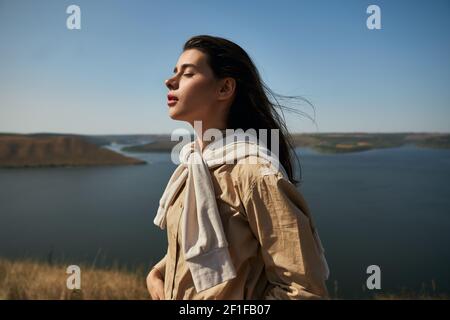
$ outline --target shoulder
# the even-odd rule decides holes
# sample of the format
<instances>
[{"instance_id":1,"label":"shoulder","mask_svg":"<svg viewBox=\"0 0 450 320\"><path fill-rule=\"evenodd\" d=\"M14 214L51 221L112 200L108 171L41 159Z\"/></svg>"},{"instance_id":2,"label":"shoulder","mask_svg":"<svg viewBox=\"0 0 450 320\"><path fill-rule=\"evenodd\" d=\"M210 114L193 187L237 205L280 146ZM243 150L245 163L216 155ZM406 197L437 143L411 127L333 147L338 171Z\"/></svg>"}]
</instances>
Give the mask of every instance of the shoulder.
<instances>
[{"instance_id":1,"label":"shoulder","mask_svg":"<svg viewBox=\"0 0 450 320\"><path fill-rule=\"evenodd\" d=\"M290 181L281 171L273 167L270 163L262 162L258 162L258 164L251 167L244 165L236 171L242 175L242 183L246 185L242 193L242 203L246 216L270 217L277 220L280 225L287 221L292 221L293 218L300 217L309 221L310 211L308 204L302 193L297 186Z\"/></svg>"},{"instance_id":2,"label":"shoulder","mask_svg":"<svg viewBox=\"0 0 450 320\"><path fill-rule=\"evenodd\" d=\"M227 180L235 186L235 188L239 193L240 198L243 200L249 196L252 190L257 186L263 184L267 185L268 188L272 187L276 188L279 183L287 182L290 183L279 169L273 164L264 159L264 158L252 155L241 159L235 163L231 164L225 164L221 166L215 171L215 175Z\"/></svg>"}]
</instances>

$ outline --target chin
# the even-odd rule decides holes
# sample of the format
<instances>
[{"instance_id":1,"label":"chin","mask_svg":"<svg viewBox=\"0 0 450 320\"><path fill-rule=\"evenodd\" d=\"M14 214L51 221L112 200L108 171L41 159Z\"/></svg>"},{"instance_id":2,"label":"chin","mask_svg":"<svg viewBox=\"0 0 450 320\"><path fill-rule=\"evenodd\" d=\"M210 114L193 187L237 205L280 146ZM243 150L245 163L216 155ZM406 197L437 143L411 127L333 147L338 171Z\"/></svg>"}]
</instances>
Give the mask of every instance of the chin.
<instances>
[{"instance_id":1,"label":"chin","mask_svg":"<svg viewBox=\"0 0 450 320\"><path fill-rule=\"evenodd\" d=\"M176 111L178 110L174 110L170 109L169 112L169 117L173 120L177 120L182 121L184 120L181 114L179 114L181 113Z\"/></svg>"}]
</instances>

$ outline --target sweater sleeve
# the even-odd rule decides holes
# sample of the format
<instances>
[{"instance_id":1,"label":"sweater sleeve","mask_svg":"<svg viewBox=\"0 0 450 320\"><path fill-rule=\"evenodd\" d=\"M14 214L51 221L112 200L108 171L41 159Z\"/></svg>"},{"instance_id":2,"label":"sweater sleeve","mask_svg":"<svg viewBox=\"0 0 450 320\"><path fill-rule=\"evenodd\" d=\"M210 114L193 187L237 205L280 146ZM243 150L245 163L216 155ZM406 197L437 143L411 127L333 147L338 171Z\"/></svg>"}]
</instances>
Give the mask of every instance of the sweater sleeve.
<instances>
[{"instance_id":1,"label":"sweater sleeve","mask_svg":"<svg viewBox=\"0 0 450 320\"><path fill-rule=\"evenodd\" d=\"M243 200L247 218L252 231L259 242L262 256L264 261L266 274L269 284L266 289L264 299L329 299L324 275L323 261L315 240L307 206L303 197L294 185L279 173L266 174L256 177Z\"/></svg>"}]
</instances>

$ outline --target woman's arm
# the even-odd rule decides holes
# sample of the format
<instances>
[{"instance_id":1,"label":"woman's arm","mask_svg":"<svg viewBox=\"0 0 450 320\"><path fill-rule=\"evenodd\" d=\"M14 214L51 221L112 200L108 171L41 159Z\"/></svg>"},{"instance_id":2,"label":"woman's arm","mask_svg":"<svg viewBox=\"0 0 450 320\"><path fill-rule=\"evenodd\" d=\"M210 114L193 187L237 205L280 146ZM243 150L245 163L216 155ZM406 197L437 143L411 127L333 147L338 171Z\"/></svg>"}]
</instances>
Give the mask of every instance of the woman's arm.
<instances>
[{"instance_id":1,"label":"woman's arm","mask_svg":"<svg viewBox=\"0 0 450 320\"><path fill-rule=\"evenodd\" d=\"M317 247L311 227L310 219L305 213L308 209L302 196L295 186L287 180L279 173L270 173L257 177L244 199L244 206L251 229L260 243L267 277L270 284L265 293L264 299L325 299L329 298L324 279L324 269L320 251Z\"/></svg>"},{"instance_id":2,"label":"woman's arm","mask_svg":"<svg viewBox=\"0 0 450 320\"><path fill-rule=\"evenodd\" d=\"M164 286L165 270L167 253L161 260L152 267L147 276L146 280L147 284L147 288L152 299L155 300L161 300L165 299L164 292Z\"/></svg>"},{"instance_id":3,"label":"woman's arm","mask_svg":"<svg viewBox=\"0 0 450 320\"><path fill-rule=\"evenodd\" d=\"M166 255L158 262L151 268L153 269L157 269L164 279L165 271L166 264L167 252Z\"/></svg>"}]
</instances>

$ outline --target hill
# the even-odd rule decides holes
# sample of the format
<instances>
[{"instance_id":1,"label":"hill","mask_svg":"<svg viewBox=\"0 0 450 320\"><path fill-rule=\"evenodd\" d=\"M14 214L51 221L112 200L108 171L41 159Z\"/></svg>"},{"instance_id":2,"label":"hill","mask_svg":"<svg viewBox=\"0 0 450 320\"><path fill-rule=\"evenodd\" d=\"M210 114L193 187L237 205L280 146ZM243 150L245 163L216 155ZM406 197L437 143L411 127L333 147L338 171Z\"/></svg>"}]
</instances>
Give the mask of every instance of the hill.
<instances>
[{"instance_id":1,"label":"hill","mask_svg":"<svg viewBox=\"0 0 450 320\"><path fill-rule=\"evenodd\" d=\"M65 166L86 166L109 165L125 165L144 164L145 162L140 160L125 156L110 150L103 148L80 137L72 135L20 135L16 134L12 135L2 134L0 137L0 167L14 168L21 167L42 167Z\"/></svg>"},{"instance_id":2,"label":"hill","mask_svg":"<svg viewBox=\"0 0 450 320\"><path fill-rule=\"evenodd\" d=\"M398 147L405 145L415 145L419 147L446 149L450 148L450 134L444 133L316 133L312 134L302 133L296 133L292 134L293 147L308 147L322 153L345 153L362 151L374 149ZM153 136L152 142L146 144L142 144L125 147L121 150L129 152L170 152L175 145L180 141L171 141L169 135Z\"/></svg>"}]
</instances>

